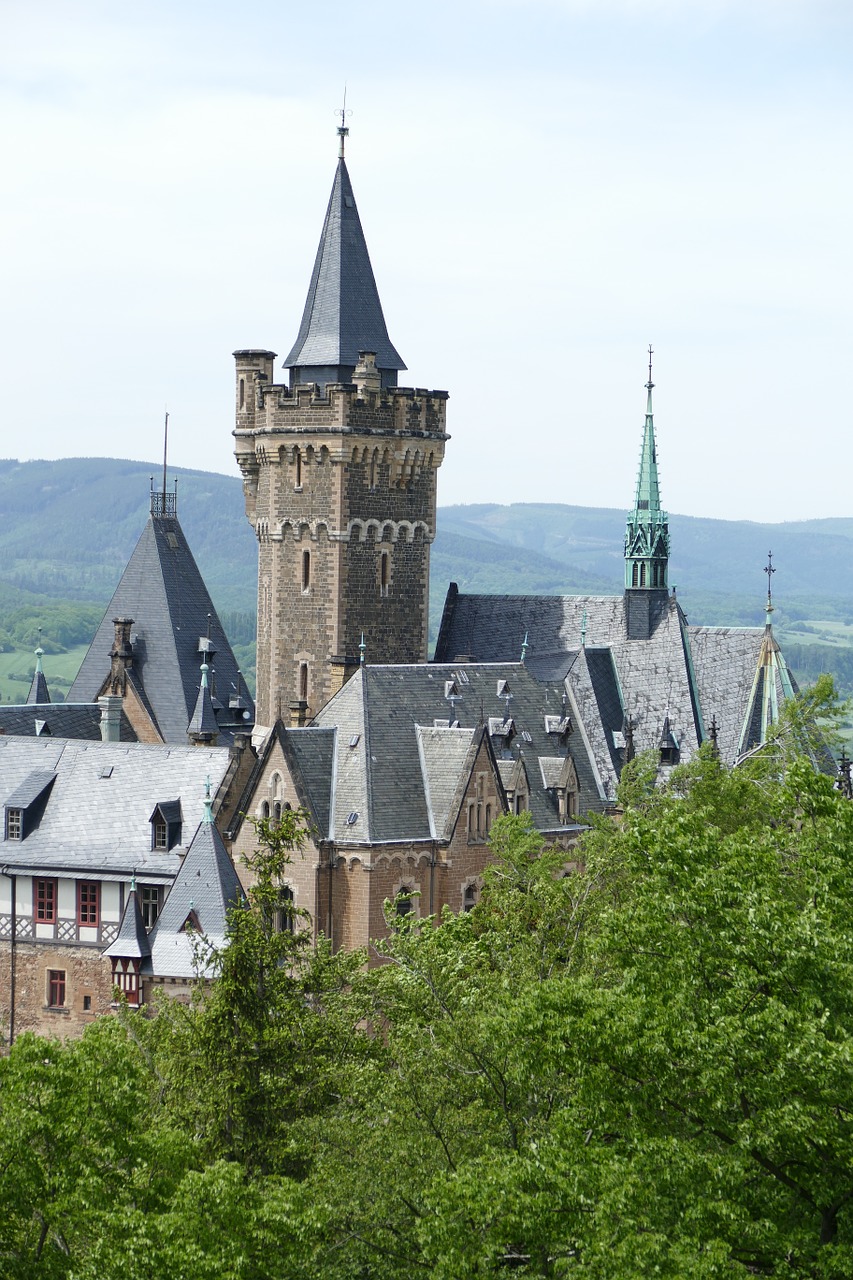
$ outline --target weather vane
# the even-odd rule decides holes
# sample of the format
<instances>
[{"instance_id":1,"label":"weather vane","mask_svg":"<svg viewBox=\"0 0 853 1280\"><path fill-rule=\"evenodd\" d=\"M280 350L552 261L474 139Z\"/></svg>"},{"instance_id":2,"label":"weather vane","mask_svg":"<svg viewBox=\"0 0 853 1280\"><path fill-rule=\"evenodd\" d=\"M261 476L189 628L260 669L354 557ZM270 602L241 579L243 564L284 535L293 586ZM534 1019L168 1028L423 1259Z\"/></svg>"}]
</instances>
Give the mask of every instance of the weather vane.
<instances>
[{"instance_id":1,"label":"weather vane","mask_svg":"<svg viewBox=\"0 0 853 1280\"><path fill-rule=\"evenodd\" d=\"M349 133L349 129L346 124L346 119L352 115L352 111L346 109L346 83L344 87L343 104L340 109L336 109L334 114L340 116L340 124L336 130L340 139L339 156L340 160L344 158L345 140Z\"/></svg>"}]
</instances>

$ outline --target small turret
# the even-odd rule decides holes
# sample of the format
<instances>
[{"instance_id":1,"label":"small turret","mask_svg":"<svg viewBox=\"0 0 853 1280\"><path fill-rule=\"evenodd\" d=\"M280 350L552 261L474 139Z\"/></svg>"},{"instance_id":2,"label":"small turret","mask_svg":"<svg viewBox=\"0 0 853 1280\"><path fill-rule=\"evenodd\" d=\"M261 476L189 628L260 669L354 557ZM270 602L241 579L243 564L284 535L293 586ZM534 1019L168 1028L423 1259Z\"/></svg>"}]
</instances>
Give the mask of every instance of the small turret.
<instances>
[{"instance_id":1,"label":"small turret","mask_svg":"<svg viewBox=\"0 0 853 1280\"><path fill-rule=\"evenodd\" d=\"M34 652L36 663L34 675L26 701L27 705L50 703L51 699L45 677L43 673L41 660L44 652L40 643L40 627L39 630L39 643Z\"/></svg>"}]
</instances>

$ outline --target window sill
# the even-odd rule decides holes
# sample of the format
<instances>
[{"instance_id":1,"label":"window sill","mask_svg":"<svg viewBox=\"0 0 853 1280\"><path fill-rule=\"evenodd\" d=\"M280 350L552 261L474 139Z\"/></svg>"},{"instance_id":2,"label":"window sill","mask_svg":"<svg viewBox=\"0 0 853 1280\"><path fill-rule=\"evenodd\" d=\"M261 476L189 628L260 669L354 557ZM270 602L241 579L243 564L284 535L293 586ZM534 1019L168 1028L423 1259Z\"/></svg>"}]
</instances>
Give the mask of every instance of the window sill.
<instances>
[{"instance_id":1,"label":"window sill","mask_svg":"<svg viewBox=\"0 0 853 1280\"><path fill-rule=\"evenodd\" d=\"M56 1006L48 1005L43 1007L43 1011L48 1013L61 1015L65 1016L69 1016L71 1012L70 1008L66 1006Z\"/></svg>"}]
</instances>

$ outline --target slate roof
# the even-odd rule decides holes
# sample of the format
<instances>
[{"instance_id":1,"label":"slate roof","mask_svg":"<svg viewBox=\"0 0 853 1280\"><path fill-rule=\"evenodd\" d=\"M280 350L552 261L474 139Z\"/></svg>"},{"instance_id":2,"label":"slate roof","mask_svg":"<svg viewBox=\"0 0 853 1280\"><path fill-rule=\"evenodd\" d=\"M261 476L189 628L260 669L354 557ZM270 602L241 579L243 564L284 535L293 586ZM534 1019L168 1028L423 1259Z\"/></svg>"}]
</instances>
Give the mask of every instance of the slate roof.
<instances>
[{"instance_id":1,"label":"slate roof","mask_svg":"<svg viewBox=\"0 0 853 1280\"><path fill-rule=\"evenodd\" d=\"M225 706L237 682L238 665L177 518L153 516L148 520L68 695L68 701L94 701L101 692L110 671L110 654L114 639L113 617L133 617L134 655L130 675L137 688L141 688L164 742L186 744L187 728L195 708L201 683L199 639L207 636L209 615L210 641L213 647L212 674L216 694ZM219 712L220 741L229 741L242 725L234 725L227 710ZM254 707L243 683L240 688L254 720Z\"/></svg>"},{"instance_id":2,"label":"slate roof","mask_svg":"<svg viewBox=\"0 0 853 1280\"><path fill-rule=\"evenodd\" d=\"M406 366L390 341L345 161L341 157L336 173L313 270L298 337L283 364L289 369L336 367L339 371L338 381L348 381L362 350L375 352L377 368L391 371L404 370Z\"/></svg>"},{"instance_id":3,"label":"slate roof","mask_svg":"<svg viewBox=\"0 0 853 1280\"><path fill-rule=\"evenodd\" d=\"M40 659L37 664L26 701L29 705L36 704L50 704L51 701L46 679L41 668Z\"/></svg>"},{"instance_id":4,"label":"slate roof","mask_svg":"<svg viewBox=\"0 0 853 1280\"><path fill-rule=\"evenodd\" d=\"M521 663L429 664L364 667L324 706L314 722L319 726L337 726L337 765L330 828L332 838L349 843L380 843L402 840L439 838L455 815L452 802L467 779L479 742L475 731L487 732L500 769L506 761L524 764L530 787L530 809L539 830L555 830L561 827L556 797L543 785L538 758L556 756L565 747L559 736L546 730L545 715L561 720L565 705L562 689L536 680ZM568 742L578 776L580 813L606 808L606 798L582 733L571 733ZM510 701L497 696L499 680L509 685ZM512 720L511 733L504 731L504 720ZM301 730L288 734L294 740Z\"/></svg>"},{"instance_id":5,"label":"slate roof","mask_svg":"<svg viewBox=\"0 0 853 1280\"><path fill-rule=\"evenodd\" d=\"M49 736L101 741L101 713L97 703L58 703L9 705L0 703L0 735L31 736ZM135 742L136 736L122 711L120 726L121 742Z\"/></svg>"},{"instance_id":6,"label":"slate roof","mask_svg":"<svg viewBox=\"0 0 853 1280\"><path fill-rule=\"evenodd\" d=\"M21 841L8 841L0 828L0 862L22 873L27 869L89 875L104 879L129 879L135 871L140 879L151 883L170 883L178 868L189 837L202 816L205 778L209 775L215 793L225 777L229 762L228 748L87 742L56 738L0 737L0 805L5 805L31 774L57 774L38 826ZM184 820L181 843L168 852L152 850L150 816L155 805L181 796Z\"/></svg>"},{"instance_id":7,"label":"slate roof","mask_svg":"<svg viewBox=\"0 0 853 1280\"><path fill-rule=\"evenodd\" d=\"M435 656L440 663L464 653L479 662L505 660L518 653L526 632L529 640L527 664L531 672L544 680L564 680L580 715L596 764L609 791L615 784L621 764L621 732L624 715L635 720L634 744L637 752L658 747L667 716L684 761L707 736L706 725L714 714L721 728L719 743L722 758L733 763L761 649L763 629L690 627L674 596L664 600L648 640L628 640L623 596L574 596L570 597L463 595L450 589ZM580 639L585 619L586 646L581 650Z\"/></svg>"},{"instance_id":8,"label":"slate roof","mask_svg":"<svg viewBox=\"0 0 853 1280\"><path fill-rule=\"evenodd\" d=\"M240 904L243 896L238 876L217 829L212 822L203 820L197 830L155 925L149 936L150 959L144 963L142 971L160 977L193 978L199 970L203 974L209 973L212 949L221 950L226 943L228 910ZM183 928L191 915L199 924L196 932Z\"/></svg>"}]
</instances>

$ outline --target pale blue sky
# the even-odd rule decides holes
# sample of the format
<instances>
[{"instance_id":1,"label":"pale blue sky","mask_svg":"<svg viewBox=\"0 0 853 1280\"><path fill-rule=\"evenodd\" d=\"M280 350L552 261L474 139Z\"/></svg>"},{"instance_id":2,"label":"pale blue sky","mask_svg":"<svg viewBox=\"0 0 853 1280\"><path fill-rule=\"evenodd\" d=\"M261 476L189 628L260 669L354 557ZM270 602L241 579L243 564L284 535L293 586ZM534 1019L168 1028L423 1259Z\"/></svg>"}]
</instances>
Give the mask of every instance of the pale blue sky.
<instances>
[{"instance_id":1,"label":"pale blue sky","mask_svg":"<svg viewBox=\"0 0 853 1280\"><path fill-rule=\"evenodd\" d=\"M348 161L391 336L409 367L406 383L450 390L450 445L440 479L440 501L559 501L627 507L632 495L644 411L645 347L655 344L655 403L664 501L673 512L764 519L850 514L853 179L851 175L853 7L819 0L613 0L299 6L258 0L241 14L233 3L0 0L0 342L4 386L1 454L23 457L106 454L158 459L165 405L169 405L173 462L232 472L233 348L258 345L286 354L296 334L335 164L335 108L346 80L352 114Z\"/></svg>"}]
</instances>

